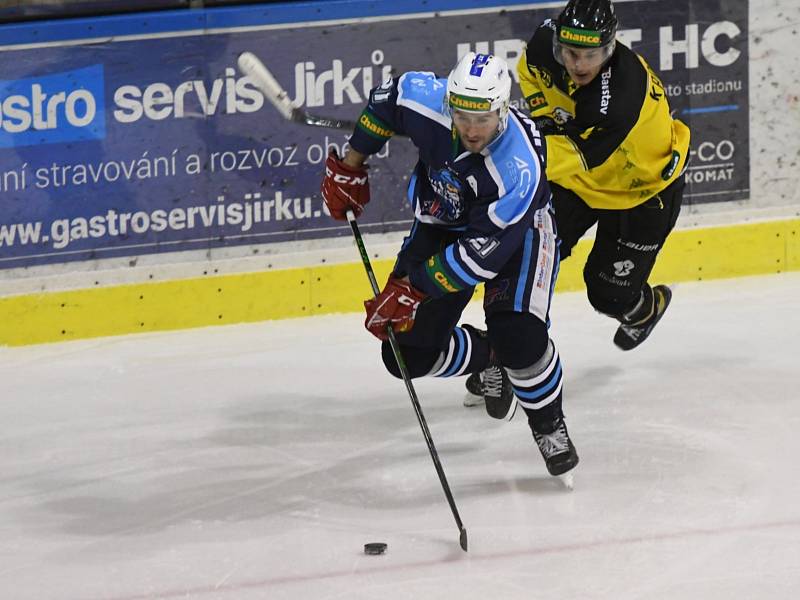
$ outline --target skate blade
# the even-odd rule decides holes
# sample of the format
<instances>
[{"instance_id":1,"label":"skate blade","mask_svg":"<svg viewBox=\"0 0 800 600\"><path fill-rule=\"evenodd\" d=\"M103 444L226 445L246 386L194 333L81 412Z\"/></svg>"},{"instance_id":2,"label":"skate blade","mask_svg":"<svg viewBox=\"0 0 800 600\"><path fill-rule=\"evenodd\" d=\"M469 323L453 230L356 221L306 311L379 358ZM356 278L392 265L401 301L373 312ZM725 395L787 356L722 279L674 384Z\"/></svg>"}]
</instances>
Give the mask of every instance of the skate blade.
<instances>
[{"instance_id":1,"label":"skate blade","mask_svg":"<svg viewBox=\"0 0 800 600\"><path fill-rule=\"evenodd\" d=\"M558 477L566 488L570 491L574 490L574 480L573 471L568 472L563 474L558 476Z\"/></svg>"},{"instance_id":2,"label":"skate blade","mask_svg":"<svg viewBox=\"0 0 800 600\"><path fill-rule=\"evenodd\" d=\"M484 400L483 396L476 396L471 394L467 394L462 402L465 407L470 407L479 406L484 404Z\"/></svg>"}]
</instances>

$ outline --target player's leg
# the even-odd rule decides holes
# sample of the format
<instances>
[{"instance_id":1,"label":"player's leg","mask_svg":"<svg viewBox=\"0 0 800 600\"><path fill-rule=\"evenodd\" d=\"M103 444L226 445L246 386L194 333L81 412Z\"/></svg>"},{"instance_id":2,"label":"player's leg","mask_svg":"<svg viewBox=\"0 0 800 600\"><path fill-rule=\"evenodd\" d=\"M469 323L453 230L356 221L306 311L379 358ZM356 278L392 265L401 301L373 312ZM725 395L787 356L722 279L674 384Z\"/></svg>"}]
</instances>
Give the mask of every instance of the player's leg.
<instances>
[{"instance_id":1,"label":"player's leg","mask_svg":"<svg viewBox=\"0 0 800 600\"><path fill-rule=\"evenodd\" d=\"M651 287L648 280L659 252L675 224L680 208L684 179L679 179L659 194L639 206L623 211L603 211L600 217L595 242L584 269L584 278L590 303L595 309L616 319L621 323L614 340L616 345L625 350L633 349L646 339L667 308L671 297L669 288L662 285Z\"/></svg>"},{"instance_id":2,"label":"player's leg","mask_svg":"<svg viewBox=\"0 0 800 600\"><path fill-rule=\"evenodd\" d=\"M469 324L458 328L457 324L466 305L472 297L474 289L470 288L423 302L417 312L414 326L410 331L395 334L411 377L432 376L458 376L485 368L488 363L489 349L485 335ZM403 276L414 266L426 260L455 239L456 234L416 222L404 242L393 271L398 276ZM395 376L401 377L390 343L384 342L382 346L382 357L387 370Z\"/></svg>"},{"instance_id":3,"label":"player's leg","mask_svg":"<svg viewBox=\"0 0 800 600\"><path fill-rule=\"evenodd\" d=\"M487 411L490 415L503 417L513 414L513 405L518 404L525 412L534 438L551 474L560 476L578 464L578 456L568 434L562 410L562 368L556 347L548 332L549 311L559 263L551 221L552 215L543 210L537 222L538 226L529 230L524 245L493 280L487 282L484 306L491 352L490 365L498 367L505 380L503 388L510 387L511 398L509 403L505 392L496 397L485 394ZM488 369L484 373L485 382L492 372Z\"/></svg>"},{"instance_id":4,"label":"player's leg","mask_svg":"<svg viewBox=\"0 0 800 600\"><path fill-rule=\"evenodd\" d=\"M465 307L472 297L474 291L470 288L421 303L417 313L414 326L410 331L396 334L396 338L412 379L423 376L454 377L482 370L489 364L489 343L484 334L470 325L456 326ZM401 377L391 346L387 341L382 343L382 359L388 371L396 377Z\"/></svg>"},{"instance_id":5,"label":"player's leg","mask_svg":"<svg viewBox=\"0 0 800 600\"><path fill-rule=\"evenodd\" d=\"M487 323L492 350L508 377L517 404L524 410L532 433L551 475L562 475L576 466L579 459L567 429L562 408L563 378L560 358L554 342L549 336L546 324L534 314L517 312L498 312L487 316Z\"/></svg>"},{"instance_id":6,"label":"player's leg","mask_svg":"<svg viewBox=\"0 0 800 600\"><path fill-rule=\"evenodd\" d=\"M572 250L580 239L597 221L597 211L589 207L581 198L571 191L551 182L552 200L554 211L560 259L563 260L571 255ZM476 406L483 403L486 393L486 384L483 380L485 372L475 372L470 375L466 382L466 388L470 395L464 401L465 406ZM501 374L498 370L487 372L489 376L489 394L497 396Z\"/></svg>"},{"instance_id":7,"label":"player's leg","mask_svg":"<svg viewBox=\"0 0 800 600\"><path fill-rule=\"evenodd\" d=\"M590 228L597 222L598 214L596 210L591 208L577 195L569 190L551 182L550 185L552 193L552 203L554 210L557 234L560 241L559 249L561 261L570 256L573 248L586 232Z\"/></svg>"}]
</instances>

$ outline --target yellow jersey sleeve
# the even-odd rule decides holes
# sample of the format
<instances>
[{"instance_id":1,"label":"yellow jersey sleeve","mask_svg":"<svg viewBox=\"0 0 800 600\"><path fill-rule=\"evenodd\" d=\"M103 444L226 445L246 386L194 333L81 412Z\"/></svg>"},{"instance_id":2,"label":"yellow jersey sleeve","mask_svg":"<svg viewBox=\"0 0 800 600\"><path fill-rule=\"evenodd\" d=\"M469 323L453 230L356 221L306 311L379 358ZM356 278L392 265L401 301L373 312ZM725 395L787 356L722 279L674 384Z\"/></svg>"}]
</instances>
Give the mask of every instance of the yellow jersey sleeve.
<instances>
[{"instance_id":1,"label":"yellow jersey sleeve","mask_svg":"<svg viewBox=\"0 0 800 600\"><path fill-rule=\"evenodd\" d=\"M528 109L532 117L543 116L549 113L549 107L538 74L532 71L527 61L527 50L524 50L517 65L517 70L520 87Z\"/></svg>"}]
</instances>

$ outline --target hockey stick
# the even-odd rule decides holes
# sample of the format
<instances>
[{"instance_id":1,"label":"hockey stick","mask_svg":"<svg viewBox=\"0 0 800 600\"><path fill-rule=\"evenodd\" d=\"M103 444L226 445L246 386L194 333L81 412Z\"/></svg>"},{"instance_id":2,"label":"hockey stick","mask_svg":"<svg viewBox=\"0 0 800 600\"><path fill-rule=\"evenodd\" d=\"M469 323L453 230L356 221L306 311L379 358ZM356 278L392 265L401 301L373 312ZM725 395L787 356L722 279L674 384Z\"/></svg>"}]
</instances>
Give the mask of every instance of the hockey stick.
<instances>
[{"instance_id":1,"label":"hockey stick","mask_svg":"<svg viewBox=\"0 0 800 600\"><path fill-rule=\"evenodd\" d=\"M428 427L407 368L391 325L387 329L388 339L421 428L442 487L460 533L459 542L462 549L466 552L468 548L467 532L461 519ZM378 297L380 290L358 226L352 211L347 211L347 217L374 295Z\"/></svg>"},{"instance_id":2,"label":"hockey stick","mask_svg":"<svg viewBox=\"0 0 800 600\"><path fill-rule=\"evenodd\" d=\"M244 51L238 57L237 62L240 70L246 75L251 77L256 85L265 97L280 113L286 120L310 126L338 129L353 129L356 123L354 121L311 115L299 107L295 107L289 99L288 94L282 87L260 59L250 52Z\"/></svg>"},{"instance_id":3,"label":"hockey stick","mask_svg":"<svg viewBox=\"0 0 800 600\"><path fill-rule=\"evenodd\" d=\"M352 129L355 125L354 121L341 120L325 117L313 116L292 104L286 92L262 62L251 52L244 52L239 55L237 62L240 69L245 75L251 76L259 89L267 99L281 114L287 120L305 125L341 129ZM408 392L441 484L459 530L459 544L466 553L468 549L467 531L464 527L447 480L404 360L392 328L388 325L387 332L392 350ZM376 297L380 292L358 225L352 211L347 211L347 217L372 289Z\"/></svg>"}]
</instances>

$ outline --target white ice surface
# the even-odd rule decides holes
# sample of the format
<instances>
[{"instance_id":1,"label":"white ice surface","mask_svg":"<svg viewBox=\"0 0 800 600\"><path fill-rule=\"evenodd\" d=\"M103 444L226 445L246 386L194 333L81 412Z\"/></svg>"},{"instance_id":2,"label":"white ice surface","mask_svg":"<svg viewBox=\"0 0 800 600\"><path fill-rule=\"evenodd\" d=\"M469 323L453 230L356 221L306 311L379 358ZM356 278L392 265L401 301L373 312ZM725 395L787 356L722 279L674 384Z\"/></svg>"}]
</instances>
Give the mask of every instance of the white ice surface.
<instances>
[{"instance_id":1,"label":"white ice surface","mask_svg":"<svg viewBox=\"0 0 800 600\"><path fill-rule=\"evenodd\" d=\"M463 380L417 380L416 387L469 537L470 551L465 555L403 384L385 374L377 359L377 344L362 328L358 314L0 350L0 597L4 600L289 599L598 599L685 600L796 599L800 590L800 316L800 273L678 286L669 312L644 347L622 354L610 343L615 324L592 311L582 294L556 295L552 327L565 368L565 405L569 427L581 457L572 493L548 476L520 411L512 423L493 422L480 407L462 408ZM384 556L364 556L363 543L385 541L390 547ZM480 305L470 305L465 321L481 322Z\"/></svg>"}]
</instances>

